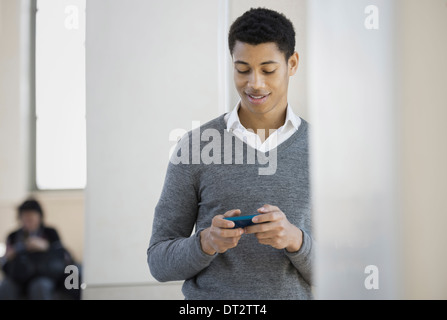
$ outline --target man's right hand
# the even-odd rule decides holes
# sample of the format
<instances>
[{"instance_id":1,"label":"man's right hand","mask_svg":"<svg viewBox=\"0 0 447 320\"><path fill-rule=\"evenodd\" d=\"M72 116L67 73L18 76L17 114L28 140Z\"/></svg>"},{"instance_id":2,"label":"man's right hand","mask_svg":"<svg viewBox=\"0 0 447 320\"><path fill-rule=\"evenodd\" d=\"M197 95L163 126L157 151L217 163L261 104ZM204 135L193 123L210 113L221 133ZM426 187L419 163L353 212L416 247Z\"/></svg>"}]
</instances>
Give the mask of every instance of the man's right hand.
<instances>
[{"instance_id":1,"label":"man's right hand","mask_svg":"<svg viewBox=\"0 0 447 320\"><path fill-rule=\"evenodd\" d=\"M228 211L223 215L217 215L213 218L211 227L203 230L200 234L200 240L202 249L206 254L213 255L217 252L220 253L226 252L228 249L236 247L241 237L244 232L243 228L230 229L234 227L234 222L223 219L226 217L238 216L242 213L239 209L235 209Z\"/></svg>"}]
</instances>

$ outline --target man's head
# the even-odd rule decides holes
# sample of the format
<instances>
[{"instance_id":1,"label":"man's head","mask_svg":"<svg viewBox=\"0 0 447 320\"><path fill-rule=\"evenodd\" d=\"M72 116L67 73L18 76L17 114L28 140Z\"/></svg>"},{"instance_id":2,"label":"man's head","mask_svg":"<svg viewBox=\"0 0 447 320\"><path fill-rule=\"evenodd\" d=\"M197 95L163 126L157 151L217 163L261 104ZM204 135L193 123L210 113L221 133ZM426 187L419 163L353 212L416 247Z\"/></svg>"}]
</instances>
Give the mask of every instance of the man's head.
<instances>
[{"instance_id":1,"label":"man's head","mask_svg":"<svg viewBox=\"0 0 447 320\"><path fill-rule=\"evenodd\" d=\"M230 52L232 56L237 41L253 45L257 45L270 42L275 43L279 50L284 53L286 61L295 53L295 33L293 25L284 15L275 11L263 8L252 8L234 21L230 29L228 40Z\"/></svg>"},{"instance_id":2,"label":"man's head","mask_svg":"<svg viewBox=\"0 0 447 320\"><path fill-rule=\"evenodd\" d=\"M41 226L43 222L43 213L42 209L40 205L36 200L30 199L22 203L18 208L18 216L23 228L28 232L32 232L37 230Z\"/></svg>"},{"instance_id":3,"label":"man's head","mask_svg":"<svg viewBox=\"0 0 447 320\"><path fill-rule=\"evenodd\" d=\"M241 107L246 111L256 114L266 114L271 111L276 112L283 112L287 104L287 96L289 77L295 74L298 67L299 56L295 51L295 32L292 24L283 14L267 9L260 8L249 10L237 19L232 25L229 32L229 48L233 59L234 69L234 79L236 88L241 98Z\"/></svg>"}]
</instances>

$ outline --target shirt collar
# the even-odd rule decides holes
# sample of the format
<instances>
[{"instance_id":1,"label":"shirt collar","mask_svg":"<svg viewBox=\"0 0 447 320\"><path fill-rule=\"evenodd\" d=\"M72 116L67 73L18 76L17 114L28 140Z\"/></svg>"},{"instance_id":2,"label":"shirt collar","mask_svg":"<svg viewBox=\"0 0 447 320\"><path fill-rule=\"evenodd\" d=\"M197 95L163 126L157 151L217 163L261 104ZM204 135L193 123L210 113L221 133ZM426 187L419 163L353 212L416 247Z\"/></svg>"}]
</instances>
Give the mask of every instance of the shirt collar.
<instances>
[{"instance_id":1,"label":"shirt collar","mask_svg":"<svg viewBox=\"0 0 447 320\"><path fill-rule=\"evenodd\" d=\"M238 111L240 106L240 102L237 103L237 104L230 113L229 116L227 123L227 130L229 133L231 129L236 129L239 127L243 127L241 123L238 115Z\"/></svg>"},{"instance_id":2,"label":"shirt collar","mask_svg":"<svg viewBox=\"0 0 447 320\"><path fill-rule=\"evenodd\" d=\"M293 111L289 103L286 110L286 117L284 125L283 124L282 128L285 128L289 123L292 124L296 131L299 127L300 126L301 120Z\"/></svg>"},{"instance_id":3,"label":"shirt collar","mask_svg":"<svg viewBox=\"0 0 447 320\"><path fill-rule=\"evenodd\" d=\"M245 129L241 123L238 115L238 111L240 107L240 100L234 109L230 112L227 122L227 130L228 132L232 129L242 128ZM286 127L286 126L290 124L297 130L300 125L301 121L301 119L297 116L296 116L291 107L289 103L286 110L286 117L284 125L279 129L281 129Z\"/></svg>"}]
</instances>

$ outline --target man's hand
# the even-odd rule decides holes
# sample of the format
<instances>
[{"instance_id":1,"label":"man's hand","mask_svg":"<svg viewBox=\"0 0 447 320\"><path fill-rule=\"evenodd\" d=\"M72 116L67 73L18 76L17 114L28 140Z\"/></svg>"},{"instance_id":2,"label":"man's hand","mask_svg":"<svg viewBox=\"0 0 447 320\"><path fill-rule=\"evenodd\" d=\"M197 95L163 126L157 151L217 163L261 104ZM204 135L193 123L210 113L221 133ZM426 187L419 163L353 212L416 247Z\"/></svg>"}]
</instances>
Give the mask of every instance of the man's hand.
<instances>
[{"instance_id":1,"label":"man's hand","mask_svg":"<svg viewBox=\"0 0 447 320\"><path fill-rule=\"evenodd\" d=\"M49 242L46 240L42 238L38 237L31 237L27 239L25 244L28 251L44 251L48 250L49 246Z\"/></svg>"},{"instance_id":2,"label":"man's hand","mask_svg":"<svg viewBox=\"0 0 447 320\"><path fill-rule=\"evenodd\" d=\"M301 248L303 235L301 230L289 222L286 216L278 207L267 204L257 210L263 214L256 216L251 220L257 224L245 228L245 233L249 234L253 233L261 244L269 245L278 249L285 249L289 252L296 252Z\"/></svg>"},{"instance_id":3,"label":"man's hand","mask_svg":"<svg viewBox=\"0 0 447 320\"><path fill-rule=\"evenodd\" d=\"M200 233L200 240L202 249L206 254L212 255L216 253L216 252L221 253L226 252L228 249L236 247L240 239L242 234L244 233L244 229L240 228L230 229L234 227L234 222L223 219L226 217L230 217L240 215L241 211L239 209L236 209L228 211L223 215L217 215L213 218L211 227L204 230Z\"/></svg>"}]
</instances>

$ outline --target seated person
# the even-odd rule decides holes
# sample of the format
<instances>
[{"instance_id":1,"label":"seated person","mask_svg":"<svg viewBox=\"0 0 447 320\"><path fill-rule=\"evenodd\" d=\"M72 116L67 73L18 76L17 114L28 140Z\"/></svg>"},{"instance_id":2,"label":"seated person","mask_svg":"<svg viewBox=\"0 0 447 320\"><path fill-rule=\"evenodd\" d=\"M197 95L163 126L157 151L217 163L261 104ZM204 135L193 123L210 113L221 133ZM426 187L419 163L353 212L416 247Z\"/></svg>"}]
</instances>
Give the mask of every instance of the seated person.
<instances>
[{"instance_id":1,"label":"seated person","mask_svg":"<svg viewBox=\"0 0 447 320\"><path fill-rule=\"evenodd\" d=\"M39 203L35 200L27 200L18 207L18 217L21 225L20 229L13 232L7 237L5 256L2 259L2 266L5 276L0 285L0 300L8 300L24 298L43 300L48 300L53 299L53 295L57 286L63 283L65 266L73 262L67 251L63 248L57 231L44 225L43 220L43 212Z\"/></svg>"}]
</instances>

